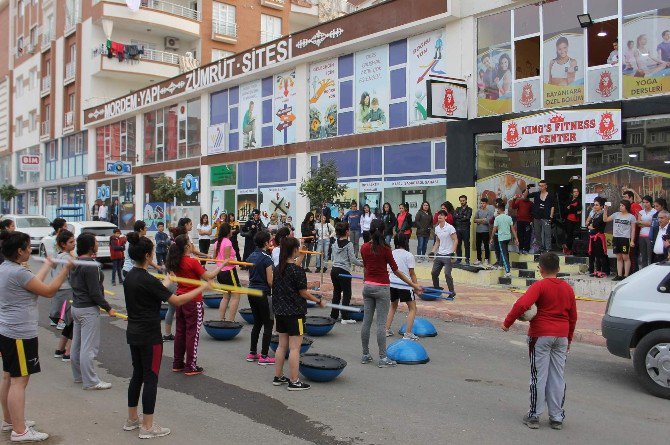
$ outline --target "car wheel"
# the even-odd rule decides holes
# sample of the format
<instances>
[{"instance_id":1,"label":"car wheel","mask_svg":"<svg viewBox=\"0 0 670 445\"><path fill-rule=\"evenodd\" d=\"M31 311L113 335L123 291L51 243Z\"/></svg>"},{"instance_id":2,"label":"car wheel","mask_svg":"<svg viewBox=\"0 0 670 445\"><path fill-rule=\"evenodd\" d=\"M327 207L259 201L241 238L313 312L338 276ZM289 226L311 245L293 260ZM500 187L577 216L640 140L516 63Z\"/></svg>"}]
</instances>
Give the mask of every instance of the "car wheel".
<instances>
[{"instance_id":1,"label":"car wheel","mask_svg":"<svg viewBox=\"0 0 670 445\"><path fill-rule=\"evenodd\" d=\"M47 255L45 246L42 243L39 248L39 256L42 257L46 257Z\"/></svg>"},{"instance_id":2,"label":"car wheel","mask_svg":"<svg viewBox=\"0 0 670 445\"><path fill-rule=\"evenodd\" d=\"M670 399L670 329L658 329L646 335L638 344L635 350L633 359L636 373L643 387L650 393L658 397Z\"/></svg>"}]
</instances>

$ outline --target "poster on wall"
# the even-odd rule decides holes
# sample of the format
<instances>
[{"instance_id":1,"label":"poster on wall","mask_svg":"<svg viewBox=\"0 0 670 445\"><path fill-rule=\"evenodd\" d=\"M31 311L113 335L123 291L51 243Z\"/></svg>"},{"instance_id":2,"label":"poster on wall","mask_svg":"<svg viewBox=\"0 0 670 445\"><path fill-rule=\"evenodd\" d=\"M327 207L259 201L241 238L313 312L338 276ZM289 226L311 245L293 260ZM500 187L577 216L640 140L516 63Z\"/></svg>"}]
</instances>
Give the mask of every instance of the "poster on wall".
<instances>
[{"instance_id":1,"label":"poster on wall","mask_svg":"<svg viewBox=\"0 0 670 445\"><path fill-rule=\"evenodd\" d=\"M477 181L476 187L478 200L485 196L488 200L489 204L493 205L499 197L506 205L512 201L515 196L520 196L529 184L537 184L540 179L532 176L509 170L487 177L483 178Z\"/></svg>"},{"instance_id":2,"label":"poster on wall","mask_svg":"<svg viewBox=\"0 0 670 445\"><path fill-rule=\"evenodd\" d=\"M171 206L167 209L167 213L171 225L176 226L180 218L190 218L193 223L193 230L189 233L192 239L197 239L198 237L196 228L200 217L200 206Z\"/></svg>"},{"instance_id":3,"label":"poster on wall","mask_svg":"<svg viewBox=\"0 0 670 445\"><path fill-rule=\"evenodd\" d=\"M265 221L269 221L272 214L276 215L276 220L279 221L285 220L285 218L291 217L295 227L296 219L295 210L296 190L296 186L279 186L275 187L259 188L259 209L261 212L261 218Z\"/></svg>"},{"instance_id":4,"label":"poster on wall","mask_svg":"<svg viewBox=\"0 0 670 445\"><path fill-rule=\"evenodd\" d=\"M228 123L222 123L220 124L212 125L208 127L207 136L207 151L208 155L216 154L224 152L228 150L227 144L228 144Z\"/></svg>"},{"instance_id":5,"label":"poster on wall","mask_svg":"<svg viewBox=\"0 0 670 445\"><path fill-rule=\"evenodd\" d=\"M260 146L261 136L260 131L262 116L262 87L261 80L256 81L244 84L239 87L239 118L242 143L242 148L246 149L251 148L256 148Z\"/></svg>"},{"instance_id":6,"label":"poster on wall","mask_svg":"<svg viewBox=\"0 0 670 445\"><path fill-rule=\"evenodd\" d=\"M367 181L359 183L359 202L361 207L367 204L373 214L380 214L382 210L382 196L384 185L383 181L379 180L375 181Z\"/></svg>"},{"instance_id":7,"label":"poster on wall","mask_svg":"<svg viewBox=\"0 0 670 445\"><path fill-rule=\"evenodd\" d=\"M356 133L364 133L381 130L388 129L388 121L390 88L388 62L388 46L384 45L368 50L355 53L355 102L355 125Z\"/></svg>"},{"instance_id":8,"label":"poster on wall","mask_svg":"<svg viewBox=\"0 0 670 445\"><path fill-rule=\"evenodd\" d=\"M432 213L438 211L441 205L446 199L446 177L434 177L432 178L415 178L386 180L384 183L384 201L389 202L394 213L398 214L400 202L409 204L409 212L414 216L425 200L430 204Z\"/></svg>"},{"instance_id":9,"label":"poster on wall","mask_svg":"<svg viewBox=\"0 0 670 445\"><path fill-rule=\"evenodd\" d=\"M622 63L624 98L648 96L658 94L667 94L670 90L670 9L664 11L666 16L653 12L643 16L625 19L623 26L623 40L619 46L623 54Z\"/></svg>"},{"instance_id":10,"label":"poster on wall","mask_svg":"<svg viewBox=\"0 0 670 445\"><path fill-rule=\"evenodd\" d=\"M446 54L443 50L445 39L443 30L437 30L432 32L408 38L408 52L409 88L408 92L409 120L411 125L434 122L436 120L428 118L426 81L433 75L446 75Z\"/></svg>"},{"instance_id":11,"label":"poster on wall","mask_svg":"<svg viewBox=\"0 0 670 445\"><path fill-rule=\"evenodd\" d=\"M567 33L560 33L544 41L543 46L543 72L544 94L544 107L549 108L560 107L584 103L584 76L585 68L583 48L584 42L583 34Z\"/></svg>"},{"instance_id":12,"label":"poster on wall","mask_svg":"<svg viewBox=\"0 0 670 445\"><path fill-rule=\"evenodd\" d=\"M427 82L428 98L427 102L428 112L428 116L437 118L446 119L467 120L467 102L467 85L459 83L429 80Z\"/></svg>"},{"instance_id":13,"label":"poster on wall","mask_svg":"<svg viewBox=\"0 0 670 445\"><path fill-rule=\"evenodd\" d=\"M482 116L508 113L512 111L512 87L513 79L511 49L510 44L494 45L479 53L477 57L477 67L478 115Z\"/></svg>"},{"instance_id":14,"label":"poster on wall","mask_svg":"<svg viewBox=\"0 0 670 445\"><path fill-rule=\"evenodd\" d=\"M611 100L617 100L619 96L620 84L619 79L618 66L611 66L611 67L589 70L588 75L588 81L587 102L601 102Z\"/></svg>"},{"instance_id":15,"label":"poster on wall","mask_svg":"<svg viewBox=\"0 0 670 445\"><path fill-rule=\"evenodd\" d=\"M338 59L331 59L326 61L310 65L309 92L309 129L310 139L319 139L337 136L338 88Z\"/></svg>"},{"instance_id":16,"label":"poster on wall","mask_svg":"<svg viewBox=\"0 0 670 445\"><path fill-rule=\"evenodd\" d=\"M295 70L283 73L274 76L274 94L273 101L274 113L273 117L274 129L274 145L281 145L295 142L296 136L295 117L296 97L296 75Z\"/></svg>"},{"instance_id":17,"label":"poster on wall","mask_svg":"<svg viewBox=\"0 0 670 445\"><path fill-rule=\"evenodd\" d=\"M170 204L163 202L151 202L144 205L143 219L147 226L147 231L157 231L157 223L162 222L166 227L166 231L169 224L169 212Z\"/></svg>"},{"instance_id":18,"label":"poster on wall","mask_svg":"<svg viewBox=\"0 0 670 445\"><path fill-rule=\"evenodd\" d=\"M514 86L514 112L534 111L540 108L542 104L541 91L540 93L541 83L540 78L531 78L522 80L515 81Z\"/></svg>"},{"instance_id":19,"label":"poster on wall","mask_svg":"<svg viewBox=\"0 0 670 445\"><path fill-rule=\"evenodd\" d=\"M212 220L216 221L221 213L225 213L224 202L224 190L220 189L216 189L211 192L212 197L211 200L211 206Z\"/></svg>"},{"instance_id":20,"label":"poster on wall","mask_svg":"<svg viewBox=\"0 0 670 445\"><path fill-rule=\"evenodd\" d=\"M118 227L123 231L128 231L134 229L135 217L135 207L134 203L130 202L124 202L121 206L120 211L120 215L118 223Z\"/></svg>"},{"instance_id":21,"label":"poster on wall","mask_svg":"<svg viewBox=\"0 0 670 445\"><path fill-rule=\"evenodd\" d=\"M359 191L357 182L342 182L340 183L347 186L346 192L340 196L335 199L333 203L330 204L331 214L333 218L337 217L340 212L340 208L342 208L345 214L351 207L351 202L354 201L358 202L359 198Z\"/></svg>"},{"instance_id":22,"label":"poster on wall","mask_svg":"<svg viewBox=\"0 0 670 445\"><path fill-rule=\"evenodd\" d=\"M236 164L226 164L224 165L212 166L210 170L210 182L212 187L219 186L236 186Z\"/></svg>"},{"instance_id":23,"label":"poster on wall","mask_svg":"<svg viewBox=\"0 0 670 445\"><path fill-rule=\"evenodd\" d=\"M256 189L244 189L242 190L238 190L237 199L237 220L241 222L246 222L250 215L253 210L258 208L258 197Z\"/></svg>"}]
</instances>

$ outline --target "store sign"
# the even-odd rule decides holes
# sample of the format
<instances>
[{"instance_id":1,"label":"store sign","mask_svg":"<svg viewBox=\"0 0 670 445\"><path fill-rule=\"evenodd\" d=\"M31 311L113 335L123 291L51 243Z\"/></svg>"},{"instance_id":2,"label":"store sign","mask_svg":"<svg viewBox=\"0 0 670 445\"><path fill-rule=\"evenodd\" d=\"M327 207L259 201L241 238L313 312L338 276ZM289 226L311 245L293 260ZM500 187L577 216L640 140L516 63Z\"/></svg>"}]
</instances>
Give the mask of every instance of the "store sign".
<instances>
[{"instance_id":1,"label":"store sign","mask_svg":"<svg viewBox=\"0 0 670 445\"><path fill-rule=\"evenodd\" d=\"M41 168L41 159L40 155L20 155L20 171L25 172L40 172Z\"/></svg>"},{"instance_id":2,"label":"store sign","mask_svg":"<svg viewBox=\"0 0 670 445\"><path fill-rule=\"evenodd\" d=\"M535 148L545 146L572 145L587 143L619 142L622 136L621 123L621 109L595 109L593 110L567 110L551 112L545 112L520 118L503 121L502 130L502 149Z\"/></svg>"},{"instance_id":3,"label":"store sign","mask_svg":"<svg viewBox=\"0 0 670 445\"><path fill-rule=\"evenodd\" d=\"M103 200L110 199L111 197L111 189L108 185L104 184L98 187L97 188L97 199Z\"/></svg>"},{"instance_id":4,"label":"store sign","mask_svg":"<svg viewBox=\"0 0 670 445\"><path fill-rule=\"evenodd\" d=\"M228 132L226 123L221 123L223 124L212 125L208 127L207 140L207 151L208 155L211 155L221 153L227 151L228 147Z\"/></svg>"},{"instance_id":5,"label":"store sign","mask_svg":"<svg viewBox=\"0 0 670 445\"><path fill-rule=\"evenodd\" d=\"M370 181L366 182L362 182L359 184L359 188L361 192L375 192L382 191L383 189L383 182L381 181Z\"/></svg>"},{"instance_id":6,"label":"store sign","mask_svg":"<svg viewBox=\"0 0 670 445\"><path fill-rule=\"evenodd\" d=\"M468 114L467 105L467 86L459 83L448 82L432 80L427 81L428 99L427 103L428 107L428 116L433 118L452 119L458 120L467 119Z\"/></svg>"},{"instance_id":7,"label":"store sign","mask_svg":"<svg viewBox=\"0 0 670 445\"><path fill-rule=\"evenodd\" d=\"M200 181L199 177L195 177L191 174L187 174L182 181L182 187L186 195L189 196L193 195L195 193L199 192L199 181Z\"/></svg>"},{"instance_id":8,"label":"store sign","mask_svg":"<svg viewBox=\"0 0 670 445\"><path fill-rule=\"evenodd\" d=\"M422 178L399 180L387 180L384 184L384 188L411 187L441 186L446 186L446 178L434 177L436 178Z\"/></svg>"},{"instance_id":9,"label":"store sign","mask_svg":"<svg viewBox=\"0 0 670 445\"><path fill-rule=\"evenodd\" d=\"M105 170L106 174L119 175L128 175L132 174L132 162L116 161L106 161L106 168Z\"/></svg>"}]
</instances>

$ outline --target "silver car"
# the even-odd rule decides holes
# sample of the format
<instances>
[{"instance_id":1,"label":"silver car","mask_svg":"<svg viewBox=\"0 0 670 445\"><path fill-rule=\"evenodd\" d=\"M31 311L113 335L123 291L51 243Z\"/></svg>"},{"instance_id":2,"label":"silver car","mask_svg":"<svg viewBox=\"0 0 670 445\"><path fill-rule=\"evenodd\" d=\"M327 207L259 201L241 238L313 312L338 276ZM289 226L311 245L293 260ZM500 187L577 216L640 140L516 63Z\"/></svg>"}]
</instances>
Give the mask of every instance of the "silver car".
<instances>
[{"instance_id":1,"label":"silver car","mask_svg":"<svg viewBox=\"0 0 670 445\"><path fill-rule=\"evenodd\" d=\"M99 248L96 259L101 262L107 262L111 261L110 252L110 247L109 242L114 230L117 226L111 223L102 221L80 221L76 222L68 222L65 228L74 234L75 238L83 233L90 233L96 236ZM39 248L39 252L40 256L52 256L56 254L55 243L55 238L52 234L43 238Z\"/></svg>"},{"instance_id":2,"label":"silver car","mask_svg":"<svg viewBox=\"0 0 670 445\"><path fill-rule=\"evenodd\" d=\"M39 215L26 215L7 214L0 216L0 221L8 219L13 220L17 231L27 233L31 239L31 246L33 251L37 251L39 249L42 239L46 236L50 235L53 231L49 221L46 217Z\"/></svg>"}]
</instances>

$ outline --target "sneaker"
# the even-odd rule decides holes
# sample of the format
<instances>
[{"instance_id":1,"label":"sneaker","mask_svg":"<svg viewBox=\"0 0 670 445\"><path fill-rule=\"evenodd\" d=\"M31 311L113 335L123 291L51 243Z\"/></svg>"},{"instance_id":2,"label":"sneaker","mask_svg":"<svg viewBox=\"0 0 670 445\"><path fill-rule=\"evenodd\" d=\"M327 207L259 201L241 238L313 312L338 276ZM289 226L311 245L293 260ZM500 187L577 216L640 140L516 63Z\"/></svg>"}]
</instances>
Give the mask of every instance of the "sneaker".
<instances>
[{"instance_id":1,"label":"sneaker","mask_svg":"<svg viewBox=\"0 0 670 445\"><path fill-rule=\"evenodd\" d=\"M174 341L174 335L170 334L166 334L162 336L163 341L166 342L170 341Z\"/></svg>"},{"instance_id":2,"label":"sneaker","mask_svg":"<svg viewBox=\"0 0 670 445\"><path fill-rule=\"evenodd\" d=\"M350 319L342 319L341 322L341 324L356 324L356 320Z\"/></svg>"},{"instance_id":3,"label":"sneaker","mask_svg":"<svg viewBox=\"0 0 670 445\"><path fill-rule=\"evenodd\" d=\"M261 357L261 355L256 353L249 353L246 357L246 361L249 362L253 362L258 361Z\"/></svg>"},{"instance_id":4,"label":"sneaker","mask_svg":"<svg viewBox=\"0 0 670 445\"><path fill-rule=\"evenodd\" d=\"M386 330L386 337L389 337L394 336L394 332L393 334L392 330Z\"/></svg>"},{"instance_id":5,"label":"sneaker","mask_svg":"<svg viewBox=\"0 0 670 445\"><path fill-rule=\"evenodd\" d=\"M57 330L62 330L64 329L66 325L64 321L59 321L56 326Z\"/></svg>"},{"instance_id":6,"label":"sneaker","mask_svg":"<svg viewBox=\"0 0 670 445\"><path fill-rule=\"evenodd\" d=\"M387 357L383 357L385 358L380 359L378 363L378 367L381 368L391 367L395 367L397 364L395 361L391 360Z\"/></svg>"},{"instance_id":7,"label":"sneaker","mask_svg":"<svg viewBox=\"0 0 670 445\"><path fill-rule=\"evenodd\" d=\"M613 279L612 277L612 281L620 281L624 280L624 277L616 275Z\"/></svg>"},{"instance_id":8,"label":"sneaker","mask_svg":"<svg viewBox=\"0 0 670 445\"><path fill-rule=\"evenodd\" d=\"M322 269L323 273L326 273L328 269L329 268L325 267Z\"/></svg>"},{"instance_id":9,"label":"sneaker","mask_svg":"<svg viewBox=\"0 0 670 445\"><path fill-rule=\"evenodd\" d=\"M370 363L374 360L370 354L364 354L361 359L361 364L365 364Z\"/></svg>"},{"instance_id":10,"label":"sneaker","mask_svg":"<svg viewBox=\"0 0 670 445\"><path fill-rule=\"evenodd\" d=\"M83 381L80 379L75 379L74 378L73 383L77 384L81 384Z\"/></svg>"},{"instance_id":11,"label":"sneaker","mask_svg":"<svg viewBox=\"0 0 670 445\"><path fill-rule=\"evenodd\" d=\"M180 367L180 368L173 367L172 370L172 372L177 373L183 372L184 371L184 367Z\"/></svg>"},{"instance_id":12,"label":"sneaker","mask_svg":"<svg viewBox=\"0 0 670 445\"><path fill-rule=\"evenodd\" d=\"M511 272L508 272L504 274L503 277L506 278L510 278L512 277Z\"/></svg>"},{"instance_id":13,"label":"sneaker","mask_svg":"<svg viewBox=\"0 0 670 445\"><path fill-rule=\"evenodd\" d=\"M483 263L481 261L477 260L473 263L473 265L478 266L479 266Z\"/></svg>"},{"instance_id":14,"label":"sneaker","mask_svg":"<svg viewBox=\"0 0 670 445\"><path fill-rule=\"evenodd\" d=\"M147 430L140 426L139 439L148 439L161 437L166 436L170 434L170 429L161 427L154 423L152 427L148 430Z\"/></svg>"},{"instance_id":15,"label":"sneaker","mask_svg":"<svg viewBox=\"0 0 670 445\"><path fill-rule=\"evenodd\" d=\"M3 420L1 425L1 431L4 432L8 432L12 431L13 427L14 426L10 423L6 422ZM26 428L30 428L36 425L35 421L29 420L25 420L24 422L26 426Z\"/></svg>"},{"instance_id":16,"label":"sneaker","mask_svg":"<svg viewBox=\"0 0 670 445\"><path fill-rule=\"evenodd\" d=\"M101 381L96 384L96 385L88 387L85 387L84 390L106 390L111 388L112 384L107 382Z\"/></svg>"},{"instance_id":17,"label":"sneaker","mask_svg":"<svg viewBox=\"0 0 670 445\"><path fill-rule=\"evenodd\" d=\"M539 419L535 417L529 417L527 414L523 419L523 423L531 429L539 429L540 425L539 424Z\"/></svg>"},{"instance_id":18,"label":"sneaker","mask_svg":"<svg viewBox=\"0 0 670 445\"><path fill-rule=\"evenodd\" d=\"M65 353L65 350L55 350L54 354L54 358L62 358Z\"/></svg>"},{"instance_id":19,"label":"sneaker","mask_svg":"<svg viewBox=\"0 0 670 445\"><path fill-rule=\"evenodd\" d=\"M127 419L125 423L122 428L125 431L132 431L137 429L141 427L141 422L139 418L139 417L135 420L133 420Z\"/></svg>"},{"instance_id":20,"label":"sneaker","mask_svg":"<svg viewBox=\"0 0 670 445\"><path fill-rule=\"evenodd\" d=\"M287 384L290 382L288 378L282 375L283 376L279 377L275 376L272 383L275 386L280 386L286 384Z\"/></svg>"},{"instance_id":21,"label":"sneaker","mask_svg":"<svg viewBox=\"0 0 670 445\"><path fill-rule=\"evenodd\" d=\"M190 370L184 372L184 375L189 376L193 376L201 374L205 371L204 370L202 367L196 366L194 369Z\"/></svg>"},{"instance_id":22,"label":"sneaker","mask_svg":"<svg viewBox=\"0 0 670 445\"><path fill-rule=\"evenodd\" d=\"M413 333L411 332L407 332L403 334L403 339L407 339L417 341L419 340L419 337Z\"/></svg>"},{"instance_id":23,"label":"sneaker","mask_svg":"<svg viewBox=\"0 0 670 445\"><path fill-rule=\"evenodd\" d=\"M258 365L265 366L270 365L274 365L275 363L275 358L271 357L264 357L260 356L262 357L258 360Z\"/></svg>"},{"instance_id":24,"label":"sneaker","mask_svg":"<svg viewBox=\"0 0 670 445\"><path fill-rule=\"evenodd\" d=\"M54 327L57 326L57 323L52 320L50 322L50 326Z\"/></svg>"},{"instance_id":25,"label":"sneaker","mask_svg":"<svg viewBox=\"0 0 670 445\"><path fill-rule=\"evenodd\" d=\"M305 390L309 389L311 385L304 383L299 380L295 382L289 382L288 386L288 390L291 391L296 391Z\"/></svg>"},{"instance_id":26,"label":"sneaker","mask_svg":"<svg viewBox=\"0 0 670 445\"><path fill-rule=\"evenodd\" d=\"M311 270L308 268L306 268L304 269L305 273L311 273Z\"/></svg>"},{"instance_id":27,"label":"sneaker","mask_svg":"<svg viewBox=\"0 0 670 445\"><path fill-rule=\"evenodd\" d=\"M64 354L62 357L62 361L65 362L70 362L71 360L70 355L68 354Z\"/></svg>"},{"instance_id":28,"label":"sneaker","mask_svg":"<svg viewBox=\"0 0 670 445\"><path fill-rule=\"evenodd\" d=\"M563 422L559 421L550 420L550 427L555 430L562 430L563 426Z\"/></svg>"},{"instance_id":29,"label":"sneaker","mask_svg":"<svg viewBox=\"0 0 670 445\"><path fill-rule=\"evenodd\" d=\"M47 440L50 436L48 434L40 432L36 430L32 427L27 427L26 431L22 434L19 434L12 430L11 437L11 442L34 442Z\"/></svg>"}]
</instances>

